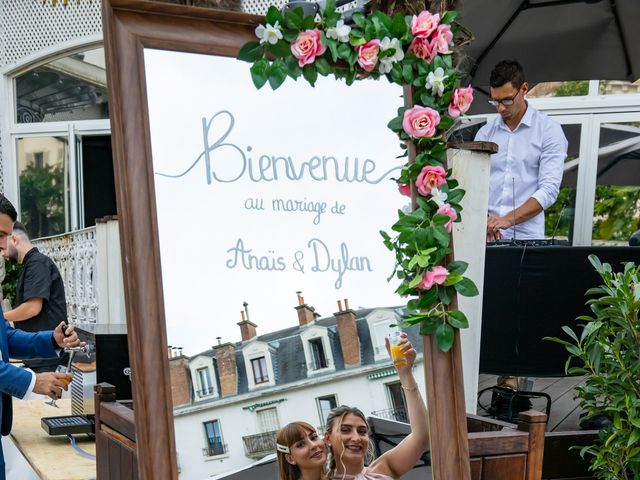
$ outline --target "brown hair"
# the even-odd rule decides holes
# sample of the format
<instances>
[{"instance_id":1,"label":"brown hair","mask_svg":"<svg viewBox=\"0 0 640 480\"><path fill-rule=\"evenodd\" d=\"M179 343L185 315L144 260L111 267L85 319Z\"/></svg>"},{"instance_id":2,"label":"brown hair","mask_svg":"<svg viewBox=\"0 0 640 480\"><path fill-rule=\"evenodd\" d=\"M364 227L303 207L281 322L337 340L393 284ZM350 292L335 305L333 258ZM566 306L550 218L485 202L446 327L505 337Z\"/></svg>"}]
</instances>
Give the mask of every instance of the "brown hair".
<instances>
[{"instance_id":1,"label":"brown hair","mask_svg":"<svg viewBox=\"0 0 640 480\"><path fill-rule=\"evenodd\" d=\"M276 437L276 443L283 447L289 448L297 442L306 438L309 433L317 432L312 425L302 421L296 421L288 424L278 431ZM296 480L300 478L301 474L299 467L288 462L285 457L286 453L278 449L277 450L278 480Z\"/></svg>"},{"instance_id":2,"label":"brown hair","mask_svg":"<svg viewBox=\"0 0 640 480\"><path fill-rule=\"evenodd\" d=\"M339 428L345 416L351 414L360 418L364 421L367 426L367 430L369 431L369 425L363 412L359 409L355 407L351 407L344 405L342 405L331 410L328 415L326 421L326 431L330 436L335 427ZM337 466L335 457L331 446L329 446L328 467L328 475L330 479L335 473ZM373 443L369 441L367 450L365 453L365 463L370 463L375 457Z\"/></svg>"}]
</instances>

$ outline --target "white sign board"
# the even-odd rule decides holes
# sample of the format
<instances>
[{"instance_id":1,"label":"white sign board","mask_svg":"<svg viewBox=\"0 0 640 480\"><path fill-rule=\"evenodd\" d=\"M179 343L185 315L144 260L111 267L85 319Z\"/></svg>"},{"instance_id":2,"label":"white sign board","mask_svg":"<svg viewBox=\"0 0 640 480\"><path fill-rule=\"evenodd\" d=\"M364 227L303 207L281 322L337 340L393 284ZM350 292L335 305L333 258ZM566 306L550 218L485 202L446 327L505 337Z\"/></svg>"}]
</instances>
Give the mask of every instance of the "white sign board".
<instances>
[{"instance_id":1,"label":"white sign board","mask_svg":"<svg viewBox=\"0 0 640 480\"><path fill-rule=\"evenodd\" d=\"M252 84L248 64L234 59L145 49L145 63L166 314L169 345L182 347L188 356L207 349L221 336L223 342L239 340L242 303L247 301L251 321L258 325L258 335L297 325L297 291L302 291L306 302L324 317L338 310L336 300L349 298L351 308L403 305L405 301L393 293L398 281L386 282L394 267L394 255L384 247L379 230L389 230L407 199L399 194L393 178L399 175L402 151L397 138L386 126L402 103L402 89L385 81L364 80L350 87L332 78L319 78L315 89L303 82L289 79L275 92L266 86L258 92Z\"/></svg>"}]
</instances>

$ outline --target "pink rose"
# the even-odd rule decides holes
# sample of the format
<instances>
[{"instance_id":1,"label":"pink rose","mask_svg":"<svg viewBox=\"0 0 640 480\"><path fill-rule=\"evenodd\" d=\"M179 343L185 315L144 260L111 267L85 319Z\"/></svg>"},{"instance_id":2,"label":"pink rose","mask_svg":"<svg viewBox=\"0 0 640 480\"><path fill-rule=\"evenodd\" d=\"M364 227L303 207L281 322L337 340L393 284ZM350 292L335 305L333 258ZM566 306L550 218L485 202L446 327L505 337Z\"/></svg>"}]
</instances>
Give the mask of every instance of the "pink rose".
<instances>
[{"instance_id":1,"label":"pink rose","mask_svg":"<svg viewBox=\"0 0 640 480\"><path fill-rule=\"evenodd\" d=\"M468 111L473 101L473 89L471 86L466 88L459 88L454 91L452 99L448 107L448 112L451 117L456 118L462 114Z\"/></svg>"},{"instance_id":2,"label":"pink rose","mask_svg":"<svg viewBox=\"0 0 640 480\"><path fill-rule=\"evenodd\" d=\"M374 39L366 43L355 48L358 55L357 63L367 72L372 72L374 69L378 61L378 56L380 48L380 40Z\"/></svg>"},{"instance_id":3,"label":"pink rose","mask_svg":"<svg viewBox=\"0 0 640 480\"><path fill-rule=\"evenodd\" d=\"M410 197L411 195L411 190L409 185L403 184L398 184L398 189L400 193L402 195Z\"/></svg>"},{"instance_id":4,"label":"pink rose","mask_svg":"<svg viewBox=\"0 0 640 480\"><path fill-rule=\"evenodd\" d=\"M427 165L423 168L417 178L416 182L416 186L419 194L423 196L427 196L431 194L431 189L440 187L446 180L446 172L443 167Z\"/></svg>"},{"instance_id":5,"label":"pink rose","mask_svg":"<svg viewBox=\"0 0 640 480\"><path fill-rule=\"evenodd\" d=\"M446 54L450 52L449 46L453 39L453 34L449 25L444 24L438 26L436 31L432 38L431 47L435 53Z\"/></svg>"},{"instance_id":6,"label":"pink rose","mask_svg":"<svg viewBox=\"0 0 640 480\"><path fill-rule=\"evenodd\" d=\"M438 14L433 15L428 11L422 11L418 16L414 15L412 19L411 25L411 29L412 33L415 37L428 37L438 26L440 19L440 15Z\"/></svg>"},{"instance_id":7,"label":"pink rose","mask_svg":"<svg viewBox=\"0 0 640 480\"><path fill-rule=\"evenodd\" d=\"M418 288L429 290L434 284L441 285L444 283L449 273L445 267L439 266L435 266L432 270L425 272L423 280L418 284Z\"/></svg>"},{"instance_id":8,"label":"pink rose","mask_svg":"<svg viewBox=\"0 0 640 480\"><path fill-rule=\"evenodd\" d=\"M405 132L410 136L414 138L424 138L433 136L440 121L440 116L438 112L432 108L420 106L415 106L404 112L402 125Z\"/></svg>"},{"instance_id":9,"label":"pink rose","mask_svg":"<svg viewBox=\"0 0 640 480\"><path fill-rule=\"evenodd\" d=\"M424 37L415 37L409 46L409 51L413 53L417 57L423 59L427 62L431 62L438 52L433 48L432 42L428 38Z\"/></svg>"},{"instance_id":10,"label":"pink rose","mask_svg":"<svg viewBox=\"0 0 640 480\"><path fill-rule=\"evenodd\" d=\"M321 35L319 29L314 29L312 30L306 30L299 33L297 38L291 45L291 49L292 53L297 60L300 67L314 62L316 57L323 54L326 50L326 46L321 44Z\"/></svg>"},{"instance_id":11,"label":"pink rose","mask_svg":"<svg viewBox=\"0 0 640 480\"><path fill-rule=\"evenodd\" d=\"M452 230L452 222L458 219L456 210L452 206L448 204L443 204L445 205L440 206L436 212L436 214L444 215L449 216L450 220L445 226L445 227L450 234Z\"/></svg>"}]
</instances>

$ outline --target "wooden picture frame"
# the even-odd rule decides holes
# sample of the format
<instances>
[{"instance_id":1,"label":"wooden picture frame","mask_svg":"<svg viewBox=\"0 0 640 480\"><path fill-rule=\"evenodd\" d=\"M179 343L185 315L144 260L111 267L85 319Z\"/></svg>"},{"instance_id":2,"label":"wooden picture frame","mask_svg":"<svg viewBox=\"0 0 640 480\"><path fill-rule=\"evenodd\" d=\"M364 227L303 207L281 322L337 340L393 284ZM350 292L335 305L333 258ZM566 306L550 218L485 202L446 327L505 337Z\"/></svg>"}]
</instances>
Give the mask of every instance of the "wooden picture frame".
<instances>
[{"instance_id":1,"label":"wooden picture frame","mask_svg":"<svg viewBox=\"0 0 640 480\"><path fill-rule=\"evenodd\" d=\"M255 37L254 30L262 17L241 13L211 10L138 0L103 0L103 17L117 201L121 241L128 335L129 354L131 363L136 425L136 442L139 479L174 479L178 477L169 373L159 245L144 62L144 48L159 49L235 57L241 46Z\"/></svg>"}]
</instances>

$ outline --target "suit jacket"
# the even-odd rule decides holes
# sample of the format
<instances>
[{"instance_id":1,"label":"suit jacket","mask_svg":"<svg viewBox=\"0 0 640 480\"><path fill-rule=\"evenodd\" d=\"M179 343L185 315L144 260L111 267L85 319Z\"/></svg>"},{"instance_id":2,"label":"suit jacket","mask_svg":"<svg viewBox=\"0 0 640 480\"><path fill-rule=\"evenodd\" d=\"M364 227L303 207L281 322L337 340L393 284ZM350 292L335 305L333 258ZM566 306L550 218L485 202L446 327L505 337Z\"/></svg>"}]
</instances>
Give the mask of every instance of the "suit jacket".
<instances>
[{"instance_id":1,"label":"suit jacket","mask_svg":"<svg viewBox=\"0 0 640 480\"><path fill-rule=\"evenodd\" d=\"M17 330L9 326L0 310L0 351L2 355L0 362L0 384L1 400L0 404L1 434L6 436L10 433L12 421L12 396L20 398L24 396L32 380L32 373L9 363L9 358L16 358L53 357L56 353L51 340L53 332L47 331L32 333ZM4 461L1 449L0 450L0 465L4 466ZM0 478L4 478L4 467L0 472Z\"/></svg>"}]
</instances>

